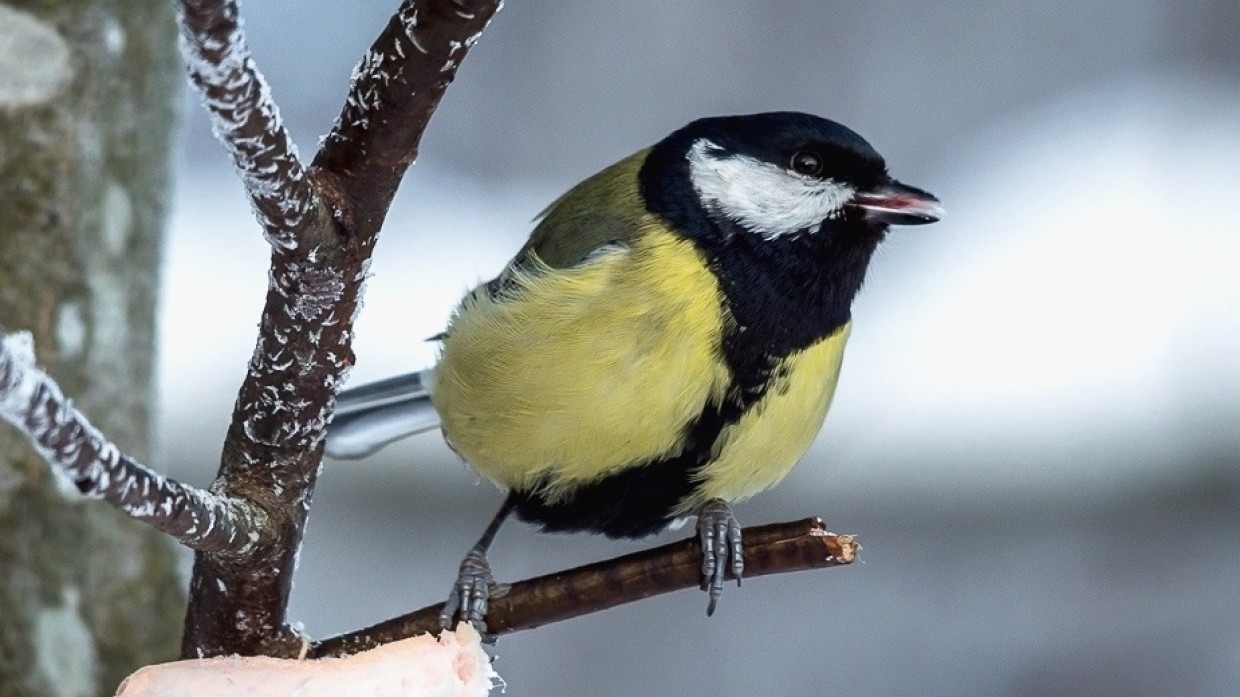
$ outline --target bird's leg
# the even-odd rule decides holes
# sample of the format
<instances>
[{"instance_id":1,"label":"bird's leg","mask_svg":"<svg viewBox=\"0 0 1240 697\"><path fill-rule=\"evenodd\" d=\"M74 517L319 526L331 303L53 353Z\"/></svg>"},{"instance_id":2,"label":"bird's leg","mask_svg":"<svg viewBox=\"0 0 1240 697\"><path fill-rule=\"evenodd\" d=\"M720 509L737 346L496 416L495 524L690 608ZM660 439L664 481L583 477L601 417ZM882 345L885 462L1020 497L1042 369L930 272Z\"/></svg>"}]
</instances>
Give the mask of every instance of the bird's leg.
<instances>
[{"instance_id":1,"label":"bird's leg","mask_svg":"<svg viewBox=\"0 0 1240 697\"><path fill-rule=\"evenodd\" d=\"M486 633L485 617L492 588L496 585L486 555L488 549L500 527L515 507L515 495L510 493L476 544L466 555L460 566L459 573L448 599L440 613L439 622L442 629L450 629L455 616L459 613L461 619L472 623L485 637Z\"/></svg>"},{"instance_id":2,"label":"bird's leg","mask_svg":"<svg viewBox=\"0 0 1240 697\"><path fill-rule=\"evenodd\" d=\"M703 556L701 589L709 593L708 616L712 615L722 592L726 571L729 565L739 587L741 583L744 567L741 527L735 518L729 505L721 499L708 500L699 510L697 525Z\"/></svg>"}]
</instances>

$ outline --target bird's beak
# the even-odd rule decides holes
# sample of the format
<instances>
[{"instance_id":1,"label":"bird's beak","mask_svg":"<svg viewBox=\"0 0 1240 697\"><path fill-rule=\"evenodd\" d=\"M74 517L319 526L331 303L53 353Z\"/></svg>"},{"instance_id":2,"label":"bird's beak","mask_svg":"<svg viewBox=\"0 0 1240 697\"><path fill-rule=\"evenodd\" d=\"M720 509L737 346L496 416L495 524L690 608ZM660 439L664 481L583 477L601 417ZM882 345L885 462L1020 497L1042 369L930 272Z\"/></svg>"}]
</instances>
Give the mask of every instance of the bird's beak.
<instances>
[{"instance_id":1,"label":"bird's beak","mask_svg":"<svg viewBox=\"0 0 1240 697\"><path fill-rule=\"evenodd\" d=\"M869 190L859 192L845 205L861 210L867 220L890 225L916 225L937 222L944 214L944 210L937 198L928 192L906 185L889 178L885 183Z\"/></svg>"}]
</instances>

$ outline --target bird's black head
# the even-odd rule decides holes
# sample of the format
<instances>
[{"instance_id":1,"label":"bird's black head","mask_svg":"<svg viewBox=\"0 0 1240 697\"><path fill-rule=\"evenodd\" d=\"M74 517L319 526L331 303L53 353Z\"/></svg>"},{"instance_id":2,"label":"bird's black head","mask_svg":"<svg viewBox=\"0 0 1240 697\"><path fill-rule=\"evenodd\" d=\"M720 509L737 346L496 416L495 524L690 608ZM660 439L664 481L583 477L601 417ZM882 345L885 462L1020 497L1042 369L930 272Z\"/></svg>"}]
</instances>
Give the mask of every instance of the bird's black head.
<instances>
[{"instance_id":1,"label":"bird's black head","mask_svg":"<svg viewBox=\"0 0 1240 697\"><path fill-rule=\"evenodd\" d=\"M891 179L881 156L859 135L838 123L802 113L779 112L701 119L681 128L650 149L639 175L639 187L647 208L699 247L719 279L734 326L724 338L723 351L740 385L763 385L774 361L837 331L850 317L852 300L862 284L870 258L890 225L935 222L942 212L934 196Z\"/></svg>"},{"instance_id":2,"label":"bird's black head","mask_svg":"<svg viewBox=\"0 0 1240 697\"><path fill-rule=\"evenodd\" d=\"M884 159L859 134L836 122L803 113L774 112L700 119L681 128L653 147L641 172L641 190L647 206L690 237L739 230L768 239L820 231L825 222L849 220L866 224L881 234L887 225L935 222L941 214L937 199L925 192L899 183L888 176ZM706 219L715 224L703 228Z\"/></svg>"}]
</instances>

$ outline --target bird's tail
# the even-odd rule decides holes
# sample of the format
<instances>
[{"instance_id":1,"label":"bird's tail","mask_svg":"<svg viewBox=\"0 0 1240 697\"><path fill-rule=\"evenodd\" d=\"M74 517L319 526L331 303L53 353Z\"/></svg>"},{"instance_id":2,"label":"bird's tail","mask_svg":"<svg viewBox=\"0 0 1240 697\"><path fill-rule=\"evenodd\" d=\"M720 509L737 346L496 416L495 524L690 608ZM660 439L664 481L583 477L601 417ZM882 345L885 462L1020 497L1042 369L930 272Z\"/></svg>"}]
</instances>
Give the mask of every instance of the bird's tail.
<instances>
[{"instance_id":1,"label":"bird's tail","mask_svg":"<svg viewBox=\"0 0 1240 697\"><path fill-rule=\"evenodd\" d=\"M431 402L434 369L393 377L346 390L339 395L334 418L327 430L325 451L328 456L338 459L361 459L397 440L439 427L440 419Z\"/></svg>"}]
</instances>

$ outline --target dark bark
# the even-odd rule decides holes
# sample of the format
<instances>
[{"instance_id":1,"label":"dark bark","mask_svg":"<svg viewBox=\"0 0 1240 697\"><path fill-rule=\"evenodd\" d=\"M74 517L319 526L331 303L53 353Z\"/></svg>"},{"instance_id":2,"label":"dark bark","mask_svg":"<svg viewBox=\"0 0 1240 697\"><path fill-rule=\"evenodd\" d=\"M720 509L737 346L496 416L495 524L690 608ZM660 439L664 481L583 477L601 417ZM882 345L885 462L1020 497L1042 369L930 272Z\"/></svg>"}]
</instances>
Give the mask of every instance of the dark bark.
<instances>
[{"instance_id":1,"label":"dark bark","mask_svg":"<svg viewBox=\"0 0 1240 697\"><path fill-rule=\"evenodd\" d=\"M497 636L599 611L672 591L700 586L702 557L696 537L684 541L512 584L506 592L492 597L487 614L487 632ZM860 548L851 536L828 534L820 519L812 518L800 521L749 528L743 532L746 578L853 563ZM442 603L358 631L314 643L310 653L316 657L344 655L359 652L389 642L429 632L439 633L438 619Z\"/></svg>"},{"instance_id":2,"label":"dark bark","mask_svg":"<svg viewBox=\"0 0 1240 697\"><path fill-rule=\"evenodd\" d=\"M498 7L498 0L432 0L404 2L358 66L342 114L315 161L312 192L291 154L287 134L252 63L237 24L235 3L222 0L183 0L183 32L194 83L202 92L218 136L231 153L273 249L270 284L258 342L239 396L224 447L217 485L218 492L261 509L268 526L256 547L243 556L197 553L182 646L185 657L230 654L293 656L301 649L301 639L286 627L285 616L296 552L300 544L322 454L322 438L338 390L352 364L352 325L377 233L404 172L413 161L422 132L461 60Z\"/></svg>"}]
</instances>

